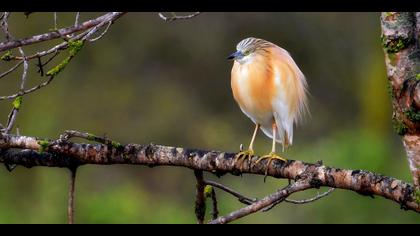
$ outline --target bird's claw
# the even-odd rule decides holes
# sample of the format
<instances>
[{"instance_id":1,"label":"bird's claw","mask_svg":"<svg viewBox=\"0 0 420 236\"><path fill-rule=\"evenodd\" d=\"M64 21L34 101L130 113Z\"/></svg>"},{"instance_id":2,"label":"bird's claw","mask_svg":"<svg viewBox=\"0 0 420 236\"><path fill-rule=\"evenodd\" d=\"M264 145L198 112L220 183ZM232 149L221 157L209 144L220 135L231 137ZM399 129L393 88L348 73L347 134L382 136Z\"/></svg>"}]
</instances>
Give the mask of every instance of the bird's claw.
<instances>
[{"instance_id":1,"label":"bird's claw","mask_svg":"<svg viewBox=\"0 0 420 236\"><path fill-rule=\"evenodd\" d=\"M254 163L257 164L262 160L265 159L269 159L268 163L267 164L265 172L264 181L265 183L266 176L267 178L268 170L270 165L273 160L279 160L284 162L288 162L286 161L288 160L280 156L273 152L270 152L269 154L262 156Z\"/></svg>"},{"instance_id":2,"label":"bird's claw","mask_svg":"<svg viewBox=\"0 0 420 236\"><path fill-rule=\"evenodd\" d=\"M246 159L247 159L250 164L251 160L251 159L254 155L254 151L252 149L248 149L250 150L242 151L236 154L234 161L235 165L238 162L240 162L240 171L242 171L243 164L243 160Z\"/></svg>"}]
</instances>

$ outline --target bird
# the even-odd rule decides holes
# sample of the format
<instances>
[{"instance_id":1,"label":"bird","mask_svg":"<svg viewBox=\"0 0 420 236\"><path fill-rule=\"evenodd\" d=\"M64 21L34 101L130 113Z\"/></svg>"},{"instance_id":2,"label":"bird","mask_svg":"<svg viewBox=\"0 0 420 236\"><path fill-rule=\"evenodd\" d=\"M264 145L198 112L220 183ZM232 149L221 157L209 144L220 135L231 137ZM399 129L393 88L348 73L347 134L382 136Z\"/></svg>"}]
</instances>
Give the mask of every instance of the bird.
<instances>
[{"instance_id":1,"label":"bird","mask_svg":"<svg viewBox=\"0 0 420 236\"><path fill-rule=\"evenodd\" d=\"M257 159L256 164L264 159L268 159L266 174L271 161L278 160L285 162L288 160L276 153L276 143L281 143L283 152L293 143L293 131L294 125L298 124L308 112L308 85L304 75L295 62L288 51L273 43L260 38L248 37L239 42L236 47L236 51L227 57L228 60L234 60L231 72L231 87L234 98L243 113L253 121L255 128L248 149L237 153L234 160L234 163L247 159L250 163L254 153L253 144L260 128L265 135L272 139L272 147L270 153Z\"/></svg>"}]
</instances>

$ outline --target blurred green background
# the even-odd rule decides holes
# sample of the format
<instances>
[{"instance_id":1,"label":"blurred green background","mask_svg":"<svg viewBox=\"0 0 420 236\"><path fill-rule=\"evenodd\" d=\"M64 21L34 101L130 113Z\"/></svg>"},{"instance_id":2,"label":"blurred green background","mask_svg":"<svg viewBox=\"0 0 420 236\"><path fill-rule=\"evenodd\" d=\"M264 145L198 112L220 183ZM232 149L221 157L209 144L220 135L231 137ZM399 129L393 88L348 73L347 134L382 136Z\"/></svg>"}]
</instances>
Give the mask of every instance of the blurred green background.
<instances>
[{"instance_id":1,"label":"blurred green background","mask_svg":"<svg viewBox=\"0 0 420 236\"><path fill-rule=\"evenodd\" d=\"M17 122L21 134L56 139L66 128L108 136L123 143L157 144L229 151L237 151L241 143L247 146L254 127L250 120L242 113L234 101L230 90L230 70L233 62L225 60L239 41L248 36L260 37L278 44L289 51L306 76L309 84L311 117L295 131L294 145L285 153L285 157L312 162L323 160L325 165L353 169L366 169L412 182L402 144L392 128L390 100L387 93L386 73L380 39L379 13L204 13L191 20L168 23L160 19L157 13L128 13L116 22L102 39L83 48L77 56L49 86L35 93L25 96ZM105 166L90 165L79 168L76 190L76 223L195 223L194 207L195 179L192 171L187 168L130 166L123 165ZM68 178L70 172L66 169L39 167L29 169L18 167L12 173L0 167L0 223L66 223ZM332 195L307 205L282 204L266 213L259 213L240 219L235 223L420 223L420 217L417 213L401 210L398 204L379 197L373 199L345 190L336 190ZM269 178L265 184L262 176L225 176L220 179L206 172L206 177L217 180L249 196L261 197L285 185L288 181ZM8 24L13 37L19 38L46 32L53 27L53 13L32 13L27 20L22 13L12 13ZM12 94L17 90L21 69L0 81L0 95ZM244 206L231 196L217 190L221 215ZM256 154L268 153L272 142L260 132L256 142ZM58 27L73 25L75 13L58 13ZM11 107L11 101L0 101L0 121L4 124ZM25 50L26 54L49 48L61 40L29 46ZM29 72L28 87L43 80L37 72L33 61ZM295 199L313 196L317 190L293 195ZM81 13L81 21L101 15L101 13ZM1 61L0 71L5 71L12 64ZM58 63L67 53L62 53L47 69Z\"/></svg>"}]
</instances>

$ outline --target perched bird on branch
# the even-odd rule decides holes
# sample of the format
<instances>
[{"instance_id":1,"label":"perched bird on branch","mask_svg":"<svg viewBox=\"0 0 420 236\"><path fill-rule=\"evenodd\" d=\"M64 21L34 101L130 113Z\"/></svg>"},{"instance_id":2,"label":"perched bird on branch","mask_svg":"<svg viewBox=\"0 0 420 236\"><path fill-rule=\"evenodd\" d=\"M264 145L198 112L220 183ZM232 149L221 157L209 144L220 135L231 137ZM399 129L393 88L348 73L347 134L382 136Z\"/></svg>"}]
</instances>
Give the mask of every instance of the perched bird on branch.
<instances>
[{"instance_id":1,"label":"perched bird on branch","mask_svg":"<svg viewBox=\"0 0 420 236\"><path fill-rule=\"evenodd\" d=\"M236 155L235 162L246 159L250 161L254 154L253 145L257 133L260 128L268 137L272 138L272 149L270 153L259 158L256 162L257 163L263 159L269 159L268 166L273 159L285 161L287 160L276 153L276 142L282 143L283 150L293 143L293 127L303 116L307 109L307 83L305 77L288 52L284 49L266 40L251 37L243 40L237 44L237 51L230 55L227 59L235 59L231 73L231 85L234 98L241 109L256 125L248 150L242 151Z\"/></svg>"}]
</instances>

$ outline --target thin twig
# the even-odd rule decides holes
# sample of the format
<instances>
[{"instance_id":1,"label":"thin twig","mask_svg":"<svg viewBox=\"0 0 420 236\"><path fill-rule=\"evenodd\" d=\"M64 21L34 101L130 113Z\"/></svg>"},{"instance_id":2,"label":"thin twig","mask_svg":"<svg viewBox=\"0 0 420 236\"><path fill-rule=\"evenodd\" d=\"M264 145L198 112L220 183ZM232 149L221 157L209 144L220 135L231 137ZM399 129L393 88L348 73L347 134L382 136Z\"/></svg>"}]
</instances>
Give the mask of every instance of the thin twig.
<instances>
[{"instance_id":1,"label":"thin twig","mask_svg":"<svg viewBox=\"0 0 420 236\"><path fill-rule=\"evenodd\" d=\"M49 58L46 62L42 63L41 58L41 56L38 57L38 63L37 65L39 69L38 70L38 74L39 72L41 76L44 76L44 68L43 70L44 66L45 66L50 62L58 55L59 55L60 52L58 51L56 51L54 55Z\"/></svg>"},{"instance_id":2,"label":"thin twig","mask_svg":"<svg viewBox=\"0 0 420 236\"><path fill-rule=\"evenodd\" d=\"M11 40L12 38L12 37L9 31L8 24L8 19L10 16L10 12L4 12L1 23L1 27L5 35L6 39L7 42Z\"/></svg>"},{"instance_id":3,"label":"thin twig","mask_svg":"<svg viewBox=\"0 0 420 236\"><path fill-rule=\"evenodd\" d=\"M21 39L0 43L0 51L3 51L21 46L25 46L46 41L59 38L63 36L69 35L76 32L84 30L89 29L98 25L99 24L110 21L114 21L121 17L121 16L125 14L124 12L111 12L113 13L108 13L97 18L84 22L76 27L72 26L67 28L63 28L56 31L46 33L39 35L32 36L27 38Z\"/></svg>"},{"instance_id":4,"label":"thin twig","mask_svg":"<svg viewBox=\"0 0 420 236\"><path fill-rule=\"evenodd\" d=\"M211 193L212 206L212 210L211 214L212 216L212 220L218 219L217 218L219 213L218 208L218 206L216 194L214 188L212 188Z\"/></svg>"},{"instance_id":5,"label":"thin twig","mask_svg":"<svg viewBox=\"0 0 420 236\"><path fill-rule=\"evenodd\" d=\"M35 58L42 57L49 54L53 53L57 53L59 50L63 50L67 48L68 44L68 40L77 40L81 39L89 33L91 32L91 30L87 30L83 32L73 37L73 36L69 39L66 41L59 44L49 49L44 51L38 52L34 54L27 56L27 59L30 60ZM18 56L10 56L10 59L13 60L23 60L23 58ZM105 23L110 22L105 19L104 21ZM116 18L111 21L113 22L118 18ZM76 26L79 27L80 27L80 25ZM87 22L83 23L84 24ZM96 28L95 31L96 33Z\"/></svg>"},{"instance_id":6,"label":"thin twig","mask_svg":"<svg viewBox=\"0 0 420 236\"><path fill-rule=\"evenodd\" d=\"M24 63L23 67L23 71L21 79L20 90L23 91L24 91L25 86L26 82L28 67L29 67L27 58L26 57L22 48L23 47L19 47L19 52L20 52L23 59L23 63Z\"/></svg>"},{"instance_id":7,"label":"thin twig","mask_svg":"<svg viewBox=\"0 0 420 236\"><path fill-rule=\"evenodd\" d=\"M23 62L23 61L24 60L20 61L15 65L11 68L5 72L4 71L1 75L0 73L0 78L3 78L4 77L18 68Z\"/></svg>"},{"instance_id":8,"label":"thin twig","mask_svg":"<svg viewBox=\"0 0 420 236\"><path fill-rule=\"evenodd\" d=\"M67 48L68 46L68 41L71 40L75 41L80 39L88 33L89 31L87 30L71 38L66 41L59 44L47 50L38 52L34 54L27 56L27 59L30 60L35 58L42 57L49 54L53 53L57 53L61 50L63 50ZM18 56L10 56L10 59L13 60L23 60L23 58Z\"/></svg>"},{"instance_id":9,"label":"thin twig","mask_svg":"<svg viewBox=\"0 0 420 236\"><path fill-rule=\"evenodd\" d=\"M258 211L280 200L285 198L291 194L295 192L302 191L312 187L308 182L309 181L300 180L279 190L276 192L250 205L238 210L231 213L225 216L219 217L215 220L208 222L211 224L224 224L243 217Z\"/></svg>"},{"instance_id":10,"label":"thin twig","mask_svg":"<svg viewBox=\"0 0 420 236\"><path fill-rule=\"evenodd\" d=\"M5 131L3 132L8 133L12 130L12 129L17 117L17 115L19 111L20 106L22 102L22 98L18 99L20 100L14 102L12 110L9 115ZM28 68L28 62L26 59L23 49L20 47L19 46L19 50L21 54L22 58L24 58L23 63L23 69L20 86L20 91L24 91L24 88L26 83Z\"/></svg>"},{"instance_id":11,"label":"thin twig","mask_svg":"<svg viewBox=\"0 0 420 236\"><path fill-rule=\"evenodd\" d=\"M53 80L55 76L54 75L50 75L48 79L42 83L30 89L26 90L21 90L17 93L13 94L14 95L4 96L0 97L0 100L13 99L19 96L22 96L29 93L33 92L46 86ZM75 54L70 54L70 56L65 60L67 60L66 63L68 63L74 58ZM23 56L21 57L25 60L27 60L27 58Z\"/></svg>"},{"instance_id":12,"label":"thin twig","mask_svg":"<svg viewBox=\"0 0 420 236\"><path fill-rule=\"evenodd\" d=\"M74 201L75 185L76 177L77 167L73 167L75 168L69 168L71 173L70 176L69 186L68 201L68 224L74 224L74 212L75 210L74 205Z\"/></svg>"},{"instance_id":13,"label":"thin twig","mask_svg":"<svg viewBox=\"0 0 420 236\"><path fill-rule=\"evenodd\" d=\"M75 21L74 25L75 27L79 25L79 22L80 12L77 12L75 17Z\"/></svg>"},{"instance_id":14,"label":"thin twig","mask_svg":"<svg viewBox=\"0 0 420 236\"><path fill-rule=\"evenodd\" d=\"M13 95L6 96L2 96L1 95L0 100L4 100L9 99L7 100L14 99L19 96L23 96L23 95L31 93L48 85L54 78L54 76L50 76L47 80L42 83L27 90L13 94Z\"/></svg>"},{"instance_id":15,"label":"thin twig","mask_svg":"<svg viewBox=\"0 0 420 236\"><path fill-rule=\"evenodd\" d=\"M11 111L8 116L7 123L6 127L4 131L6 133L10 133L10 132L12 129L15 121L17 117L17 114L19 109L14 107L13 107Z\"/></svg>"},{"instance_id":16,"label":"thin twig","mask_svg":"<svg viewBox=\"0 0 420 236\"><path fill-rule=\"evenodd\" d=\"M73 37L68 40L57 45L49 49L44 51L38 52L29 56L27 56L27 59L30 60L38 57L42 57L49 54L54 53L56 53L67 48L68 46L68 42L66 41L73 40L78 40L80 39L88 33L90 31L85 31ZM11 56L10 59L13 60L23 60L23 58L18 56Z\"/></svg>"},{"instance_id":17,"label":"thin twig","mask_svg":"<svg viewBox=\"0 0 420 236\"><path fill-rule=\"evenodd\" d=\"M236 197L237 197L240 202L245 204L248 205L252 204L258 201L258 199L256 198L252 198L245 196L242 194L230 188L219 183L208 180L205 180L205 184L210 185L214 187L216 187ZM299 200L287 199L279 199L278 201L267 207L262 210L264 212L271 210L272 208L283 201L296 204L303 204L313 202L322 198L328 195L335 190L333 189L335 188L330 188L329 190L312 198L308 199ZM291 184L290 182L289 185Z\"/></svg>"},{"instance_id":18,"label":"thin twig","mask_svg":"<svg viewBox=\"0 0 420 236\"><path fill-rule=\"evenodd\" d=\"M53 53L57 53L59 50L63 50L67 48L68 47L68 43L69 42L65 41L47 50L38 52L34 54L27 56L27 59L30 60L35 58L42 57L49 54ZM10 56L11 60L23 60L23 58L18 56ZM72 40L76 40L79 38L75 37L73 38L70 39ZM88 32L83 32L85 33L80 33L84 35Z\"/></svg>"},{"instance_id":19,"label":"thin twig","mask_svg":"<svg viewBox=\"0 0 420 236\"><path fill-rule=\"evenodd\" d=\"M96 142L101 143L107 145L115 146L119 146L120 145L119 143L107 138L108 137L100 137L90 133L85 133L77 131L71 130L67 130L63 133L65 134L60 135L58 142L66 142L75 137L80 138L86 139L87 140Z\"/></svg>"},{"instance_id":20,"label":"thin twig","mask_svg":"<svg viewBox=\"0 0 420 236\"><path fill-rule=\"evenodd\" d=\"M238 202L239 200L240 202L248 205L252 204L258 200L255 198L251 198L247 197L236 191L228 187L216 182L208 180L205 180L205 184L208 185L212 185L210 186L216 187L238 198Z\"/></svg>"},{"instance_id":21,"label":"thin twig","mask_svg":"<svg viewBox=\"0 0 420 236\"><path fill-rule=\"evenodd\" d=\"M89 42L92 42L96 41L100 39L105 35L112 24L114 22L110 21L109 22L104 31L97 37L93 39L89 39Z\"/></svg>"},{"instance_id":22,"label":"thin twig","mask_svg":"<svg viewBox=\"0 0 420 236\"><path fill-rule=\"evenodd\" d=\"M31 55L27 56L28 61L29 60L33 60L31 59L42 57L49 54L53 53L57 53L59 50L63 50L67 48L68 46L68 42L63 42L47 50L41 51ZM23 60L23 58L18 56L11 56L10 59L13 60ZM74 39L76 39L75 37Z\"/></svg>"},{"instance_id":23,"label":"thin twig","mask_svg":"<svg viewBox=\"0 0 420 236\"><path fill-rule=\"evenodd\" d=\"M203 224L206 210L205 200L204 191L205 185L203 177L203 172L198 170L194 170L194 174L196 178L197 183L196 184L196 195L195 208L195 212L198 224Z\"/></svg>"},{"instance_id":24,"label":"thin twig","mask_svg":"<svg viewBox=\"0 0 420 236\"><path fill-rule=\"evenodd\" d=\"M174 13L171 13L174 15L170 17L164 15L163 13L159 13L159 17L165 21L167 22L171 22L177 20L185 20L193 18L201 14L200 12L196 12L191 14L183 16L179 16Z\"/></svg>"},{"instance_id":25,"label":"thin twig","mask_svg":"<svg viewBox=\"0 0 420 236\"><path fill-rule=\"evenodd\" d=\"M115 15L111 15L106 18L101 22L94 27L90 30L89 31L81 40L84 41L88 39L97 31L103 26L108 23L112 23L114 21Z\"/></svg>"},{"instance_id":26,"label":"thin twig","mask_svg":"<svg viewBox=\"0 0 420 236\"><path fill-rule=\"evenodd\" d=\"M57 24L57 12L54 12L54 30L57 30L58 29Z\"/></svg>"},{"instance_id":27,"label":"thin twig","mask_svg":"<svg viewBox=\"0 0 420 236\"><path fill-rule=\"evenodd\" d=\"M286 200L284 199L286 198L281 198L279 199L270 205L266 207L261 210L262 212L266 212L272 209L277 205Z\"/></svg>"},{"instance_id":28,"label":"thin twig","mask_svg":"<svg viewBox=\"0 0 420 236\"><path fill-rule=\"evenodd\" d=\"M327 196L335 190L335 188L330 188L329 190L321 194L318 193L316 196L308 199L297 200L289 199L281 199L278 201L267 207L262 210L264 212L266 212L270 210L278 204L282 202L283 201L290 203L297 204L305 204L313 202Z\"/></svg>"},{"instance_id":29,"label":"thin twig","mask_svg":"<svg viewBox=\"0 0 420 236\"><path fill-rule=\"evenodd\" d=\"M285 199L285 202L296 204L304 204L313 202L327 196L332 193L335 189L336 188L329 188L329 190L321 194L318 193L316 196L308 199L298 200L289 199Z\"/></svg>"}]
</instances>

